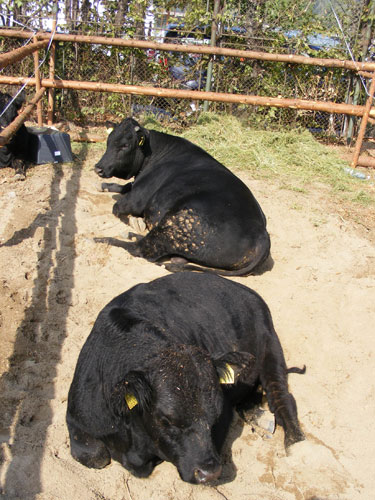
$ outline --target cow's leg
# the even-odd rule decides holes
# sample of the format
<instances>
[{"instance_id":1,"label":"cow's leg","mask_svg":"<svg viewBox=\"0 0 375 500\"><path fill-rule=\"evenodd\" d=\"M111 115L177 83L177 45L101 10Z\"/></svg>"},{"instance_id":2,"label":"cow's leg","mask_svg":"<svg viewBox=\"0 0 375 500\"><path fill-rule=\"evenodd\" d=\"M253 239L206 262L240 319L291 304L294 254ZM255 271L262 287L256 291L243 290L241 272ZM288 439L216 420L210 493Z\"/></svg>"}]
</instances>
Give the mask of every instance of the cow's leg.
<instances>
[{"instance_id":1,"label":"cow's leg","mask_svg":"<svg viewBox=\"0 0 375 500\"><path fill-rule=\"evenodd\" d=\"M120 198L113 206L112 212L116 217L120 218L126 216L132 215L138 217L143 217L143 206L134 202L130 189L129 192Z\"/></svg>"},{"instance_id":2,"label":"cow's leg","mask_svg":"<svg viewBox=\"0 0 375 500\"><path fill-rule=\"evenodd\" d=\"M177 255L182 253L183 249L181 245L167 234L158 226L154 228L144 237L137 243L137 254L150 261L155 262L171 255Z\"/></svg>"},{"instance_id":3,"label":"cow's leg","mask_svg":"<svg viewBox=\"0 0 375 500\"><path fill-rule=\"evenodd\" d=\"M105 438L105 442L111 451L112 459L118 461L128 470L134 475L138 477L148 477L152 472L155 466L163 460L154 455L152 451L152 444L142 430L137 430L132 433L131 439L117 433Z\"/></svg>"},{"instance_id":4,"label":"cow's leg","mask_svg":"<svg viewBox=\"0 0 375 500\"><path fill-rule=\"evenodd\" d=\"M147 460L139 453L132 450L122 455L122 465L128 470L136 477L144 478L149 477L156 465L162 462L158 457L153 456Z\"/></svg>"},{"instance_id":5,"label":"cow's leg","mask_svg":"<svg viewBox=\"0 0 375 500\"><path fill-rule=\"evenodd\" d=\"M174 214L168 214L137 244L141 255L145 258L151 261L157 261L163 258L173 256L189 260L204 261L204 256L207 252L204 241L204 230L203 223L193 211L189 209L184 209ZM182 259L175 259L174 264L182 269L184 264Z\"/></svg>"},{"instance_id":6,"label":"cow's leg","mask_svg":"<svg viewBox=\"0 0 375 500\"><path fill-rule=\"evenodd\" d=\"M284 428L285 436L284 442L286 448L295 443L306 439L300 427L297 416L297 407L294 397L288 392L287 377L287 370L283 356L278 349L271 349L266 352L261 375L261 383L264 390L265 390L270 410L275 414L276 422ZM275 352L279 351L276 355Z\"/></svg>"},{"instance_id":7,"label":"cow's leg","mask_svg":"<svg viewBox=\"0 0 375 500\"><path fill-rule=\"evenodd\" d=\"M26 177L26 164L24 160L17 158L12 161L12 165L15 171L15 177L19 180L24 180Z\"/></svg>"},{"instance_id":8,"label":"cow's leg","mask_svg":"<svg viewBox=\"0 0 375 500\"><path fill-rule=\"evenodd\" d=\"M101 469L108 465L111 461L111 456L106 446L101 440L94 438L71 424L68 424L70 440L71 453L74 459L87 467Z\"/></svg>"},{"instance_id":9,"label":"cow's leg","mask_svg":"<svg viewBox=\"0 0 375 500\"><path fill-rule=\"evenodd\" d=\"M104 191L122 194L125 194L131 191L132 183L128 183L124 185L122 185L115 183L102 183L101 186L101 190Z\"/></svg>"}]
</instances>

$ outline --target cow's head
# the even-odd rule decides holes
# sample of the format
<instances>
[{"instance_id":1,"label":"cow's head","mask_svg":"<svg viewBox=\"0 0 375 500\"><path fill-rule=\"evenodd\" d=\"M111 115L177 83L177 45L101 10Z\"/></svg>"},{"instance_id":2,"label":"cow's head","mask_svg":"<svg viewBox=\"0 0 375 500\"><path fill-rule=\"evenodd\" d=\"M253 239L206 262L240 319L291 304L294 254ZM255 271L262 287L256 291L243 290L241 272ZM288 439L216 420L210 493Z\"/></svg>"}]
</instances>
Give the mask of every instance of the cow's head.
<instances>
[{"instance_id":1,"label":"cow's head","mask_svg":"<svg viewBox=\"0 0 375 500\"><path fill-rule=\"evenodd\" d=\"M1 113L0 122L0 128L2 129L8 126L17 116L18 112L22 105L25 100L25 93L21 92L18 96L14 98L8 94L0 93L0 115Z\"/></svg>"},{"instance_id":2,"label":"cow's head","mask_svg":"<svg viewBox=\"0 0 375 500\"><path fill-rule=\"evenodd\" d=\"M136 419L138 424L141 419L144 431L149 437L155 453L159 458L173 463L177 468L182 479L191 483L205 483L219 478L222 468L219 455L221 445L217 442L223 440L229 428L231 408L224 399L223 384L233 384L243 373L252 369L255 360L249 353L235 352L226 354L213 361L207 353L197 347L182 346L178 351L174 348L164 350L153 360L145 372L131 371L116 387L112 401L113 411L127 420Z\"/></svg>"},{"instance_id":3,"label":"cow's head","mask_svg":"<svg viewBox=\"0 0 375 500\"><path fill-rule=\"evenodd\" d=\"M95 166L96 173L103 178L116 177L123 179L128 179L136 175L142 166L148 146L148 131L140 126L138 122L131 118L127 118L113 128L110 133L107 140L107 148L103 156Z\"/></svg>"}]
</instances>

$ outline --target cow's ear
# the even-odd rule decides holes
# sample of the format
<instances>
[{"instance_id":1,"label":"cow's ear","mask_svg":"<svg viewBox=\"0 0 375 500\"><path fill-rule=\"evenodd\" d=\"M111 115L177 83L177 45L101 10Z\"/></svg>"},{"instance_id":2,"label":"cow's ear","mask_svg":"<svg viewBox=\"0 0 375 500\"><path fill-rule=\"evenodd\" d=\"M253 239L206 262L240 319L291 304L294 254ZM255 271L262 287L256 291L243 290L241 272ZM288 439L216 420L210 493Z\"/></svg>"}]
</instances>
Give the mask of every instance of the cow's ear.
<instances>
[{"instance_id":1,"label":"cow's ear","mask_svg":"<svg viewBox=\"0 0 375 500\"><path fill-rule=\"evenodd\" d=\"M255 357L251 354L247 352L229 352L214 361L215 366L219 377L220 384L235 384L239 379L248 380L250 379L255 365Z\"/></svg>"},{"instance_id":2,"label":"cow's ear","mask_svg":"<svg viewBox=\"0 0 375 500\"><path fill-rule=\"evenodd\" d=\"M113 131L117 124L114 122L110 121L106 121L105 123L106 131L108 135Z\"/></svg>"},{"instance_id":3,"label":"cow's ear","mask_svg":"<svg viewBox=\"0 0 375 500\"><path fill-rule=\"evenodd\" d=\"M115 414L119 416L125 416L130 412L135 410L141 413L149 409L152 395L152 389L144 374L138 371L132 371L127 374L125 378L114 387L111 396L111 407Z\"/></svg>"},{"instance_id":4,"label":"cow's ear","mask_svg":"<svg viewBox=\"0 0 375 500\"><path fill-rule=\"evenodd\" d=\"M143 135L141 135L137 137L138 141L138 143L137 143L139 147L142 147L145 143L146 139L145 135L141 134Z\"/></svg>"},{"instance_id":5,"label":"cow's ear","mask_svg":"<svg viewBox=\"0 0 375 500\"><path fill-rule=\"evenodd\" d=\"M146 141L146 134L145 129L138 124L134 127L134 130L136 134L137 141L137 145L140 147L144 146L144 145Z\"/></svg>"}]
</instances>

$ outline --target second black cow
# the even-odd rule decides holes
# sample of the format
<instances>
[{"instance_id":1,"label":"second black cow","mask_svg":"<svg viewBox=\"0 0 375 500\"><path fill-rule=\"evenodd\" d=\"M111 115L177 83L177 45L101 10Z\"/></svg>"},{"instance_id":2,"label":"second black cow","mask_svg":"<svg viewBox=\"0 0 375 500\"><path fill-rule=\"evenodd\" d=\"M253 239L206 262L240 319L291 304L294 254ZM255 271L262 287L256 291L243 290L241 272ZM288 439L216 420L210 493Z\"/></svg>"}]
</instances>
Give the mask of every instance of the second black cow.
<instances>
[{"instance_id":1,"label":"second black cow","mask_svg":"<svg viewBox=\"0 0 375 500\"><path fill-rule=\"evenodd\" d=\"M284 428L286 447L304 439L297 417L296 403L287 386L287 372L300 369L287 369L282 349L274 328L269 309L259 295L242 285L208 273L183 272L166 276L147 284L138 285L114 299L101 311L80 354L68 398L67 422L70 436L71 453L75 459L88 467L103 468L114 458L135 475L141 477L148 477L156 465L164 460L172 462L177 468L182 480L193 483L204 483L219 478L222 468L220 452L230 424L233 406L250 407L260 383L266 393L270 409L275 414L276 422Z\"/></svg>"},{"instance_id":2,"label":"second black cow","mask_svg":"<svg viewBox=\"0 0 375 500\"><path fill-rule=\"evenodd\" d=\"M225 167L201 148L182 138L143 128L134 119L128 118L115 127L108 138L107 150L95 167L96 172L103 178L115 177L128 180L134 176L134 182L123 185L103 183L101 188L124 195L113 207L113 213L117 216L131 216L143 217L150 232L136 244L134 254L155 262L170 258L173 262L166 267L173 271L198 268L204 266L220 274L233 275L247 275L268 258L270 250L270 240L266 227L266 219L259 204L246 185Z\"/></svg>"},{"instance_id":3,"label":"second black cow","mask_svg":"<svg viewBox=\"0 0 375 500\"><path fill-rule=\"evenodd\" d=\"M28 156L30 135L23 123L21 126L8 143L0 148L0 167L13 167L17 176L24 179L27 163L28 163L27 158ZM7 127L17 116L18 112L25 100L25 96L23 92L14 98L10 95L5 93L0 93L0 131Z\"/></svg>"}]
</instances>

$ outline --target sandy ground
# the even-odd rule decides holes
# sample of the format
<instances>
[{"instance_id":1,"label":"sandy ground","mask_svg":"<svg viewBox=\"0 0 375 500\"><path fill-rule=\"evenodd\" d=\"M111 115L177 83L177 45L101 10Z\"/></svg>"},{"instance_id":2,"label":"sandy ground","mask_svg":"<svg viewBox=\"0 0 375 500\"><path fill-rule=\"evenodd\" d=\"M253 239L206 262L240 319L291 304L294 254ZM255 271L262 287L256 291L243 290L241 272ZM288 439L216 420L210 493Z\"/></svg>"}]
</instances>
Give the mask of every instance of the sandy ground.
<instances>
[{"instance_id":1,"label":"sandy ground","mask_svg":"<svg viewBox=\"0 0 375 500\"><path fill-rule=\"evenodd\" d=\"M166 499L239 500L243 499L282 500L372 499L375 495L374 362L375 330L375 248L369 231L345 215L345 211L327 200L326 190L317 188L306 194L286 190L264 181L253 181L248 174L237 173L253 191L266 213L272 241L273 268L261 275L235 279L259 292L269 305L289 365L307 365L306 375L289 375L289 386L297 401L301 426L309 439L292 447L291 456L286 456L283 446L283 432L279 427L271 438L261 435L236 418L224 457L223 479L211 486L193 486L181 481L175 468L169 463L160 464L149 479L136 479L116 462L100 471L86 469L71 458L65 421L66 399L77 357L99 311L110 299L134 285L168 274L164 268L130 256L124 249L95 242L94 237L114 237L125 240L130 229L111 214L112 194L97 192L99 180L91 168L101 153L82 144L80 154L85 160L62 166L43 165L31 169L25 182L16 182L10 169L0 170L0 279L1 283L0 342L1 409L0 414L0 480L2 497L9 499L105 499L109 500Z\"/></svg>"}]
</instances>

